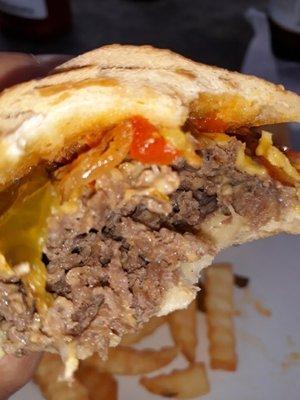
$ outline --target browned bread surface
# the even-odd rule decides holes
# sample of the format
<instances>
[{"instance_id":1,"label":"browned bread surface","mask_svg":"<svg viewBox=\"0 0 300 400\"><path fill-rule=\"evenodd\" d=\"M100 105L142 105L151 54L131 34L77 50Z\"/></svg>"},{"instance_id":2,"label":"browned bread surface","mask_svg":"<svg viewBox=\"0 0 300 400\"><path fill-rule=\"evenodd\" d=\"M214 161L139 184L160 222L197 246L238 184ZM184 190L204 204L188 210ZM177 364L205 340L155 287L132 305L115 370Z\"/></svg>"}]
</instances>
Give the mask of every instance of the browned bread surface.
<instances>
[{"instance_id":1,"label":"browned bread surface","mask_svg":"<svg viewBox=\"0 0 300 400\"><path fill-rule=\"evenodd\" d=\"M184 123L191 110L201 115L214 115L224 119L229 125L260 125L290 121L300 121L300 98L295 94L287 91L281 86L277 86L257 78L194 62L167 50L156 49L149 46L129 46L113 45L100 48L75 58L55 69L49 77L24 83L4 91L0 96L0 189L23 175L33 166L43 162L52 162L59 159L78 143L84 143L87 134L99 135L103 129L122 119L138 114L143 115L159 126L179 126Z\"/></svg>"}]
</instances>

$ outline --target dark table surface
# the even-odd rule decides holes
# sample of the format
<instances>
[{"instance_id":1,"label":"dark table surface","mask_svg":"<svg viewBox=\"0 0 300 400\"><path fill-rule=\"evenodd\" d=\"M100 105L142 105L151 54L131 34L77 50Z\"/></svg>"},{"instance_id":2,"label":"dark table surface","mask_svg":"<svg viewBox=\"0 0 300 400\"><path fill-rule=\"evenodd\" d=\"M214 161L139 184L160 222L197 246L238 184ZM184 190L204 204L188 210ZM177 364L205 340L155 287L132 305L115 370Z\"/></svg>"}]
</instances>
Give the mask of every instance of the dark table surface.
<instances>
[{"instance_id":1,"label":"dark table surface","mask_svg":"<svg viewBox=\"0 0 300 400\"><path fill-rule=\"evenodd\" d=\"M114 43L151 44L160 47L169 48L196 60L237 70L240 68L252 31L244 16L245 10L252 5L264 10L268 0L143 0L71 0L73 12L73 29L55 41L47 43L40 43L24 39L8 38L0 34L0 51L19 51L35 53L60 53L77 54L105 44Z\"/></svg>"}]
</instances>

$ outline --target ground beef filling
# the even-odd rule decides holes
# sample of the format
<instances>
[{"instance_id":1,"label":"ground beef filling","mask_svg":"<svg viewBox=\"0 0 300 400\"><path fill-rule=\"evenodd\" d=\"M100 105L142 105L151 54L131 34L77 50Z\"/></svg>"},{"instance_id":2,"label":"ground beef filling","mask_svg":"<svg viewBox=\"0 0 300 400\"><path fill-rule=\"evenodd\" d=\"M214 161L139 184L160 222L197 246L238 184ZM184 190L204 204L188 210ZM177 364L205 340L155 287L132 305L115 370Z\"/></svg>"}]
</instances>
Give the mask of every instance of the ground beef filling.
<instances>
[{"instance_id":1,"label":"ground beef filling","mask_svg":"<svg viewBox=\"0 0 300 400\"><path fill-rule=\"evenodd\" d=\"M47 342L51 336L67 335L77 338L82 347L89 346L104 352L113 336L119 336L141 324L158 311L162 299L167 289L179 280L178 263L183 262L194 262L209 250L209 246L194 235L201 230L201 224L208 216L217 211L229 216L232 211L244 217L255 227L262 225L272 218L278 218L282 206L290 193L270 180L263 180L243 173L235 169L235 160L239 143L235 138L226 146L215 146L204 152L204 165L198 170L190 167L181 159L173 167L152 168L130 163L101 177L94 187L86 191L77 210L52 217L49 222L49 234L42 258L48 270L47 289L56 298L42 329ZM0 283L0 321L7 331L10 342L20 349L27 342L34 317L34 307L26 303L19 283ZM169 185L168 193L171 202L165 203L157 198L145 195L145 187L157 184L160 178Z\"/></svg>"},{"instance_id":2,"label":"ground beef filling","mask_svg":"<svg viewBox=\"0 0 300 400\"><path fill-rule=\"evenodd\" d=\"M111 332L118 336L147 320L157 311L166 290L178 280L178 263L200 259L202 250L195 241L193 235L187 232L182 234L164 227L154 231L146 225L131 218L131 205L120 208L110 207L114 200L110 198L105 190L98 190L83 199L81 209L77 214L66 215L53 218L50 223L50 233L44 253L44 261L47 265L48 273L47 289L58 297L57 311L48 327L60 325L62 332L69 335L79 335L87 342L99 318L97 329L102 331L103 319ZM64 315L63 323L59 310L62 307L69 310ZM123 191L122 184L118 183L118 190ZM101 348L107 345L102 343ZM59 321L54 323L54 319Z\"/></svg>"}]
</instances>

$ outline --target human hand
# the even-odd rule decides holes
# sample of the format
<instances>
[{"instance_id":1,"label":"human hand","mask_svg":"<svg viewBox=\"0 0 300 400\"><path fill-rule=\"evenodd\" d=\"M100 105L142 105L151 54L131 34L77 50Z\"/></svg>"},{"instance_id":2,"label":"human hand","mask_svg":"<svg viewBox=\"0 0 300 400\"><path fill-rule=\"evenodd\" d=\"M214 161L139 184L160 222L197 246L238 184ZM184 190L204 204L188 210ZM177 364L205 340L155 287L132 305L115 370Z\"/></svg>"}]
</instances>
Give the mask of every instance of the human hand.
<instances>
[{"instance_id":1,"label":"human hand","mask_svg":"<svg viewBox=\"0 0 300 400\"><path fill-rule=\"evenodd\" d=\"M68 60L71 57L64 55L39 55L37 56L29 54L0 52L0 91L7 87L8 87L17 83L45 75L56 66Z\"/></svg>"},{"instance_id":2,"label":"human hand","mask_svg":"<svg viewBox=\"0 0 300 400\"><path fill-rule=\"evenodd\" d=\"M63 55L47 55L35 56L27 54L17 53L0 53L0 91L5 88L20 82L24 81L45 75L53 68L71 57ZM5 356L0 359L0 400L6 399L30 380L38 364L40 357L40 353L30 353L22 357L17 357L10 355Z\"/></svg>"},{"instance_id":3,"label":"human hand","mask_svg":"<svg viewBox=\"0 0 300 400\"><path fill-rule=\"evenodd\" d=\"M0 400L4 400L6 399L24 385L30 380L38 364L40 357L40 353L30 353L22 357L17 357L10 355L5 356L0 359Z\"/></svg>"}]
</instances>

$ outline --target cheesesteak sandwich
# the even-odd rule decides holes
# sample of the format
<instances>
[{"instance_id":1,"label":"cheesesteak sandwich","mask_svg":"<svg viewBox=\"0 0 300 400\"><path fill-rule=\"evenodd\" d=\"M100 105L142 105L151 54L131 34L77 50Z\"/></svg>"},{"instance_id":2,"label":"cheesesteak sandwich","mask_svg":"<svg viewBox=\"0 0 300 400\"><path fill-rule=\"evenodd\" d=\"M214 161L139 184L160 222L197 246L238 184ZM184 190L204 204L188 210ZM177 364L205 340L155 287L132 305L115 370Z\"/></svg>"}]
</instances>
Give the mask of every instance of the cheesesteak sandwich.
<instances>
[{"instance_id":1,"label":"cheesesteak sandwich","mask_svg":"<svg viewBox=\"0 0 300 400\"><path fill-rule=\"evenodd\" d=\"M209 265L216 254L225 247L282 232L300 233L300 156L294 151L279 147L270 133L262 126L292 121L300 122L300 98L295 94L260 79L193 62L169 51L143 47L113 45L101 48L78 57L57 68L46 78L21 84L4 91L0 96L0 331L1 353L22 354L28 350L58 351L66 361L69 373L76 367L76 360L85 358L97 351L104 358L109 346L116 346L124 333L136 330L152 316L165 314L188 305L196 295L196 285L201 268Z\"/></svg>"}]
</instances>

